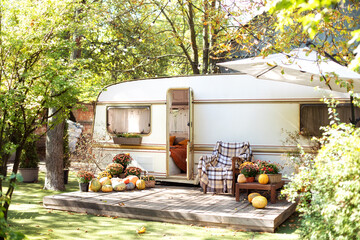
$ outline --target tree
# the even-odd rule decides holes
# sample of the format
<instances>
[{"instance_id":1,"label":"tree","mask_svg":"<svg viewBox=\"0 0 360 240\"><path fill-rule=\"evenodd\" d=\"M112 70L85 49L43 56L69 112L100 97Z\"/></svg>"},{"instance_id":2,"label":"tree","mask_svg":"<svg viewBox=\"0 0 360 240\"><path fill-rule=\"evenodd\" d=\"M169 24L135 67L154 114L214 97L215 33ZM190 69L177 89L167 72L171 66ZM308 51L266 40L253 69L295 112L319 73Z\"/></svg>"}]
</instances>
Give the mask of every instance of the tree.
<instances>
[{"instance_id":1,"label":"tree","mask_svg":"<svg viewBox=\"0 0 360 240\"><path fill-rule=\"evenodd\" d=\"M70 61L68 57L74 47L74 43L67 40L67 36L77 24L74 20L74 12L78 4L71 0L57 1L53 0L47 1L29 1L25 0L17 1L3 0L0 6L0 129L0 162L3 170L7 163L9 154L15 152L15 159L12 171L16 175L19 166L20 154L25 142L30 138L34 138L34 132L36 128L46 123L48 117L52 117L58 112L63 112L49 128L51 128L67 116L70 107L76 103L74 96L81 94L77 84L85 73L77 61ZM7 191L3 192L2 179L0 179L0 187L1 211L6 219L10 202L14 189L16 178L12 178ZM49 108L58 109L51 115L46 114Z\"/></svg>"},{"instance_id":2,"label":"tree","mask_svg":"<svg viewBox=\"0 0 360 240\"><path fill-rule=\"evenodd\" d=\"M153 0L149 1L137 0L120 1L116 0L97 2L96 11L88 15L98 20L81 33L83 37L82 46L84 55L90 56L93 60L88 67L99 73L97 77L111 81L112 83L130 79L155 77L162 75L206 74L217 71L215 64L219 57L222 57L222 53L218 51L227 39L226 36L232 33L232 19L228 17L230 11L235 14L241 15L246 10L236 11L238 1L193 0L163 1Z\"/></svg>"},{"instance_id":3,"label":"tree","mask_svg":"<svg viewBox=\"0 0 360 240\"><path fill-rule=\"evenodd\" d=\"M276 14L278 20L277 28L282 31L286 31L288 27L297 26L298 29L307 34L312 41L319 42L319 44L313 44L319 48L324 48L329 55L342 64L350 67L354 70L358 69L360 62L360 44L360 32L359 11L360 3L356 0L332 0L307 2L296 0L274 0L269 3L270 14Z\"/></svg>"}]
</instances>

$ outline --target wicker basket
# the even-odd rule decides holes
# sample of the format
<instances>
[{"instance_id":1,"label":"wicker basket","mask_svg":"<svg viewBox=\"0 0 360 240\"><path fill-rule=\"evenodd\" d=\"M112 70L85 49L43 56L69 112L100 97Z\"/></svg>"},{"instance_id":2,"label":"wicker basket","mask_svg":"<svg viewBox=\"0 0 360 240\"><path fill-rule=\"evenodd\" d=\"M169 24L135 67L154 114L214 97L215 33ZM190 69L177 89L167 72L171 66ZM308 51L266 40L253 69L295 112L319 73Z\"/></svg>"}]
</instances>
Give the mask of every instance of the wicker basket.
<instances>
[{"instance_id":1,"label":"wicker basket","mask_svg":"<svg viewBox=\"0 0 360 240\"><path fill-rule=\"evenodd\" d=\"M281 181L282 179L282 174L267 174L269 178L269 183L277 183Z\"/></svg>"},{"instance_id":2,"label":"wicker basket","mask_svg":"<svg viewBox=\"0 0 360 240\"><path fill-rule=\"evenodd\" d=\"M151 180L149 181L145 181L145 187L148 188L154 188L155 186L155 180Z\"/></svg>"},{"instance_id":3,"label":"wicker basket","mask_svg":"<svg viewBox=\"0 0 360 240\"><path fill-rule=\"evenodd\" d=\"M278 174L266 174L269 178L269 182L268 182L269 184L273 183L277 183L281 181L282 179L282 174L280 173ZM260 175L257 175L255 179L257 182Z\"/></svg>"}]
</instances>

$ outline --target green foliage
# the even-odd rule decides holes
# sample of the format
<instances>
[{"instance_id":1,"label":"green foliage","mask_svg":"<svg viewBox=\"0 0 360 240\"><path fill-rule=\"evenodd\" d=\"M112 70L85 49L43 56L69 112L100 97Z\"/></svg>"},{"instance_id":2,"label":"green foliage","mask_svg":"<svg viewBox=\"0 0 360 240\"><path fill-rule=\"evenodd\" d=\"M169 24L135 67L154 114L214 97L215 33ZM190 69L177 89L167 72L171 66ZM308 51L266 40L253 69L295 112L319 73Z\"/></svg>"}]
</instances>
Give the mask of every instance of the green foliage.
<instances>
[{"instance_id":1,"label":"green foliage","mask_svg":"<svg viewBox=\"0 0 360 240\"><path fill-rule=\"evenodd\" d=\"M302 34L313 40L318 49L326 49L327 52L335 56L337 60L355 70L360 66L360 58L359 54L360 48L360 40L358 16L360 3L356 0L330 0L314 1L292 0L273 0L268 2L267 6L270 13L275 15L278 20L276 24L277 29L281 30L283 33L288 34L290 29Z\"/></svg>"},{"instance_id":2,"label":"green foliage","mask_svg":"<svg viewBox=\"0 0 360 240\"><path fill-rule=\"evenodd\" d=\"M37 153L36 142L34 141L27 141L25 144L20 157L20 167L23 168L37 168L40 160Z\"/></svg>"},{"instance_id":3,"label":"green foliage","mask_svg":"<svg viewBox=\"0 0 360 240\"><path fill-rule=\"evenodd\" d=\"M4 202L10 202L10 199L4 194L3 194L0 189L0 204L1 202L0 209L0 239L18 240L23 239L25 238L24 234L12 230L9 225L5 219L4 214L4 210L6 210L2 206ZM9 180L14 178L18 178L19 181L22 181L21 176L19 175L12 174L11 176L4 178L4 177L0 175L0 176L1 181L9 181Z\"/></svg>"},{"instance_id":4,"label":"green foliage","mask_svg":"<svg viewBox=\"0 0 360 240\"><path fill-rule=\"evenodd\" d=\"M310 159L300 167L300 172L294 176L292 180L286 187L282 193L287 195L290 200L294 201L298 198L299 202L298 209L302 216L301 234L302 239L359 239L360 225L360 211L359 207L360 201L360 151L359 147L360 141L360 129L355 129L352 125L340 124L334 124L330 127L327 127L324 136L320 139L322 146L316 158Z\"/></svg>"},{"instance_id":5,"label":"green foliage","mask_svg":"<svg viewBox=\"0 0 360 240\"><path fill-rule=\"evenodd\" d=\"M119 133L115 135L117 136L115 137L133 138L141 138L142 136L138 134L124 133Z\"/></svg>"}]
</instances>

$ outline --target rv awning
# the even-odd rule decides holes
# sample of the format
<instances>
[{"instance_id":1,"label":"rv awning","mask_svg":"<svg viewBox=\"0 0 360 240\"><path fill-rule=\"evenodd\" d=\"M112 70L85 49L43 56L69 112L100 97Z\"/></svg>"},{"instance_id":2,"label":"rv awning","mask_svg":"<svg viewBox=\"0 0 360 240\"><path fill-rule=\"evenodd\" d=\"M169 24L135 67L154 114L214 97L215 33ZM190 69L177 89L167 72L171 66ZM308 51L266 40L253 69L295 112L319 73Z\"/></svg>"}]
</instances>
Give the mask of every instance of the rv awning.
<instances>
[{"instance_id":1,"label":"rv awning","mask_svg":"<svg viewBox=\"0 0 360 240\"><path fill-rule=\"evenodd\" d=\"M336 75L338 79L351 83L354 87L354 92L360 93L360 74L357 73L329 59L327 59L321 56L315 51L313 51L308 48L298 48L287 54L283 53L273 54L266 57L258 57L232 61L217 64L220 66L225 67L263 79L280 81L297 84L322 88L340 92L347 92L347 88L336 84L333 77ZM330 76L332 80L327 83L324 81L320 81L321 76L328 80Z\"/></svg>"}]
</instances>

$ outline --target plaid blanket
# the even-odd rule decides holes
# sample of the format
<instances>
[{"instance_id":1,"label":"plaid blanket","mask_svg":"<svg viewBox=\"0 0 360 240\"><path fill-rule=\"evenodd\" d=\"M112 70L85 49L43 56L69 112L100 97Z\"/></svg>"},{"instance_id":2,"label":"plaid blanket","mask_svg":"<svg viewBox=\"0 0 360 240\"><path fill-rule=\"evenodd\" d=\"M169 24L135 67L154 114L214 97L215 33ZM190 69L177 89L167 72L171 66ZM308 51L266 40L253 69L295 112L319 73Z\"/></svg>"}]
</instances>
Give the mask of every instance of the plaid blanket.
<instances>
[{"instance_id":1,"label":"plaid blanket","mask_svg":"<svg viewBox=\"0 0 360 240\"><path fill-rule=\"evenodd\" d=\"M215 146L213 152L211 156L207 156L205 155L200 157L198 165L198 170L200 182L200 186L203 188L207 187L208 192L222 193L231 192L232 188L233 173L232 170L232 157L239 157L243 161L252 161L253 156L249 142L239 143L225 143L221 141L218 141ZM238 167L238 163L236 163L236 167Z\"/></svg>"}]
</instances>

